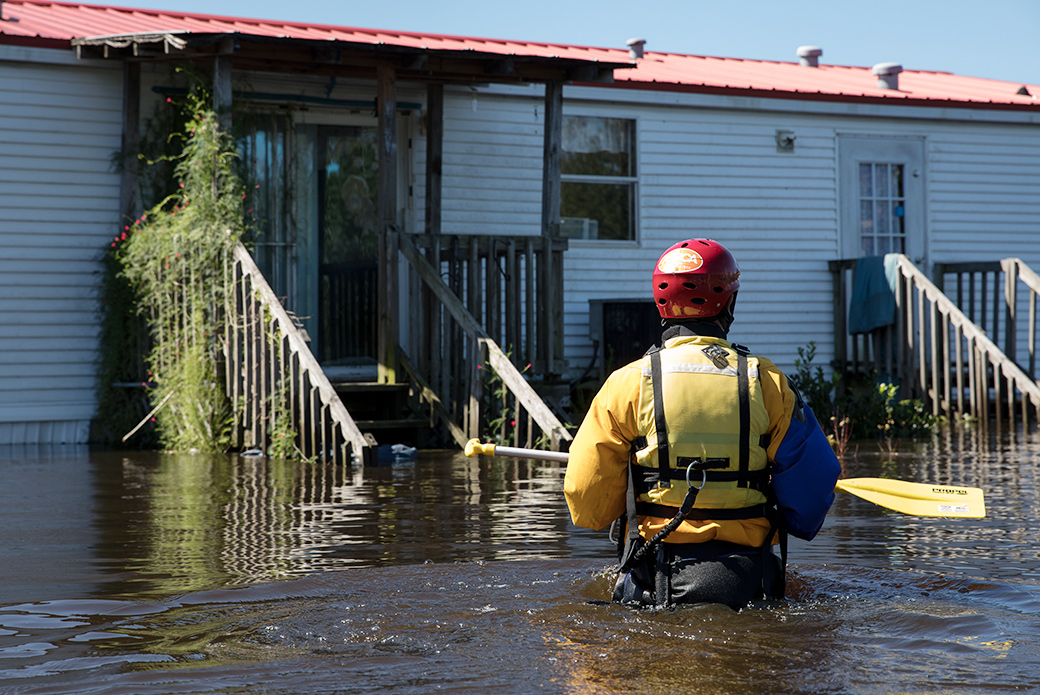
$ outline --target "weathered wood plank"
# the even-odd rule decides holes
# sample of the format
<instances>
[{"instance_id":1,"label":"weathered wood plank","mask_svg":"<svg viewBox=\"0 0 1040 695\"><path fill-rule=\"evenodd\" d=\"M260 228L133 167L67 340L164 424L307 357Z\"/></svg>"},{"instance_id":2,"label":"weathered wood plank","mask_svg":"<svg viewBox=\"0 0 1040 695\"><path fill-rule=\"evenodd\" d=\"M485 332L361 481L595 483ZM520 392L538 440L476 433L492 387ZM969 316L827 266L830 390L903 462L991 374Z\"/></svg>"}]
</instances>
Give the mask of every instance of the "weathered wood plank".
<instances>
[{"instance_id":1,"label":"weathered wood plank","mask_svg":"<svg viewBox=\"0 0 1040 695\"><path fill-rule=\"evenodd\" d=\"M409 236L401 235L400 249L413 270L434 295L444 308L445 314L453 319L447 328L459 341L449 358L466 357L461 363L456 363L454 373L461 377L453 381L464 381L464 387L461 391L463 416L470 436L479 436L481 420L480 408L482 383L479 367L485 362L484 351L488 363L517 400L534 418L543 431L557 447L572 437L501 349L471 314L466 306L443 280L440 274L418 250Z\"/></svg>"},{"instance_id":2,"label":"weathered wood plank","mask_svg":"<svg viewBox=\"0 0 1040 695\"><path fill-rule=\"evenodd\" d=\"M310 425L310 450L325 457L330 450L322 448L327 440L322 432L314 432L322 426L321 417L316 408L327 409L327 417L342 429L343 436L350 444L355 455L363 459L369 451L369 443L339 398L308 346L302 335L271 289L262 279L261 273L244 247L238 244L234 251L234 260L242 266L244 275L248 278L257 278L251 284L251 294L255 293L285 335L286 342L299 362L299 368L311 386L310 405L311 416ZM253 316L247 323L255 332L255 326L262 326L262 317ZM246 388L244 393L256 393L254 389ZM252 357L249 361L255 364L258 360ZM300 435L303 440L307 428ZM255 343L255 338L249 341Z\"/></svg>"}]
</instances>

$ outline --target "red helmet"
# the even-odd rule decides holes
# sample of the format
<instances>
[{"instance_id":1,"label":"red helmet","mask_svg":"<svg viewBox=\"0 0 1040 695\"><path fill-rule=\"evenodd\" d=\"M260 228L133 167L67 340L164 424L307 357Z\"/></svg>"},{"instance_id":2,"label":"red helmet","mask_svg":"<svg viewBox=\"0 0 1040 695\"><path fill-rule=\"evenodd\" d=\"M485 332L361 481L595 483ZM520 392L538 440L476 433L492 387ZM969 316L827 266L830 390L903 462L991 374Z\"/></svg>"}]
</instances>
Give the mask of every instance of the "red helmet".
<instances>
[{"instance_id":1,"label":"red helmet","mask_svg":"<svg viewBox=\"0 0 1040 695\"><path fill-rule=\"evenodd\" d=\"M661 317L667 319L706 318L715 317L725 310L731 298L739 288L739 269L733 256L724 246L710 239L690 239L678 243L667 249L658 261L653 275L654 297Z\"/></svg>"}]
</instances>

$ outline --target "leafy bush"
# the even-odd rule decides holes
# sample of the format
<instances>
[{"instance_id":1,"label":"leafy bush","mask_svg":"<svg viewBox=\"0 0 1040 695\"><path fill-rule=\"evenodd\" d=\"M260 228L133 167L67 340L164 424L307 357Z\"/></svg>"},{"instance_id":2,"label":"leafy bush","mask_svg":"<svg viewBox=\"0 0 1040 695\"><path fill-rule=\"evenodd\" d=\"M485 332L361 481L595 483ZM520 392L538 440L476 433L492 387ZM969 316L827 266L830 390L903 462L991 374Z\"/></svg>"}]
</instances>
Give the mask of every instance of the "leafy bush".
<instances>
[{"instance_id":1,"label":"leafy bush","mask_svg":"<svg viewBox=\"0 0 1040 695\"><path fill-rule=\"evenodd\" d=\"M845 438L890 440L924 435L934 430L938 423L937 418L927 411L921 401L916 399L899 399L899 385L877 381L876 375L862 384L856 384L834 372L829 378L824 375L822 367L812 365L816 350L815 342L811 342L804 348L799 348L795 374L790 378L815 413L825 430L831 429L838 440Z\"/></svg>"}]
</instances>

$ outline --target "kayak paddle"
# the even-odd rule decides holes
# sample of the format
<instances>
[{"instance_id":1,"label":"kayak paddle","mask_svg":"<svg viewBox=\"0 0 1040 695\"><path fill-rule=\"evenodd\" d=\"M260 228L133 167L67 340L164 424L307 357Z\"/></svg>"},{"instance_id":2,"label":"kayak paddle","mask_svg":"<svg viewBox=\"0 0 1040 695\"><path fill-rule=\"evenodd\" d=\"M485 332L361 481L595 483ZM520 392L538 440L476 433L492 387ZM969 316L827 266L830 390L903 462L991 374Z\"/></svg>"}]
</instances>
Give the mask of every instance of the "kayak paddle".
<instances>
[{"instance_id":1,"label":"kayak paddle","mask_svg":"<svg viewBox=\"0 0 1040 695\"><path fill-rule=\"evenodd\" d=\"M982 489L878 478L850 478L837 481L835 490L849 493L873 503L908 515L955 518L985 518L984 495ZM491 443L483 444L472 438L465 447L465 455L470 458L479 455L517 457L562 462L568 462L568 453L501 446Z\"/></svg>"}]
</instances>

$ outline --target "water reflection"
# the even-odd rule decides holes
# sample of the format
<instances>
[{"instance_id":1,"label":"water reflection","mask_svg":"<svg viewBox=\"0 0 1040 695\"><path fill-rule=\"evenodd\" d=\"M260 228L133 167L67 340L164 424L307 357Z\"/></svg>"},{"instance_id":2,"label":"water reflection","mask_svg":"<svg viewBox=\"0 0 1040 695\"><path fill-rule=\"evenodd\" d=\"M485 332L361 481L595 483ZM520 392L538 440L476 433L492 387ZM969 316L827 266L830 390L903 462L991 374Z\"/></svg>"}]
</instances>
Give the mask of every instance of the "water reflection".
<instances>
[{"instance_id":1,"label":"water reflection","mask_svg":"<svg viewBox=\"0 0 1040 695\"><path fill-rule=\"evenodd\" d=\"M99 595L158 595L274 580L336 569L467 560L568 557L575 555L573 528L568 525L560 492L564 470L561 464L505 459L468 459L453 452L427 452L416 464L365 469L247 458L107 453L91 453L99 556L115 576L97 590Z\"/></svg>"},{"instance_id":2,"label":"water reflection","mask_svg":"<svg viewBox=\"0 0 1040 695\"><path fill-rule=\"evenodd\" d=\"M736 613L714 605L657 614L590 602L608 597L613 549L603 534L570 526L562 493L563 465L506 459L468 459L455 452L425 452L414 465L360 470L256 459L103 452L72 449L0 451L0 509L6 536L0 551L0 692L115 692L424 693L432 691L511 693L758 693L1001 692L1040 689L1040 560L1034 537L1039 516L1036 435L1009 437L954 428L924 442L902 443L891 453L862 446L845 458L846 474L984 487L989 515L986 519L925 519L896 514L849 495L840 495L817 541L791 544L790 601Z\"/></svg>"}]
</instances>

